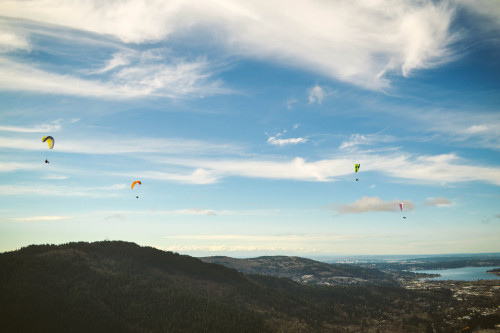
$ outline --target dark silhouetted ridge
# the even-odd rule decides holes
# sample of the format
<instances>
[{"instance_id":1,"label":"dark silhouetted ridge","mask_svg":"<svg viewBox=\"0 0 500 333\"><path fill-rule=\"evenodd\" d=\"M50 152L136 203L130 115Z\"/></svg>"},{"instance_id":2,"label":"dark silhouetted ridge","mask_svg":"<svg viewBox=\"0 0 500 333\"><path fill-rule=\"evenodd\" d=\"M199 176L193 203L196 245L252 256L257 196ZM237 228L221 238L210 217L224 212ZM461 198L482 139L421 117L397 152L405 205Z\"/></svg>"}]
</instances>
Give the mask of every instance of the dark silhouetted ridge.
<instances>
[{"instance_id":1,"label":"dark silhouetted ridge","mask_svg":"<svg viewBox=\"0 0 500 333\"><path fill-rule=\"evenodd\" d=\"M104 241L92 243L79 242L60 245L32 245L19 250L0 254L0 332L319 332L374 331L366 328L376 328L383 332L423 332L432 330L432 323L442 332L454 330L458 328L442 320L451 305L460 311L460 304L453 300L449 289L423 290L408 290L394 286L380 285L325 286L297 283L289 278L244 273L213 263L205 263L196 258L120 241ZM347 267L325 266L303 258L268 257L259 259L265 273L277 269L327 275L332 274L366 274L372 277L382 274L375 271Z\"/></svg>"}]
</instances>

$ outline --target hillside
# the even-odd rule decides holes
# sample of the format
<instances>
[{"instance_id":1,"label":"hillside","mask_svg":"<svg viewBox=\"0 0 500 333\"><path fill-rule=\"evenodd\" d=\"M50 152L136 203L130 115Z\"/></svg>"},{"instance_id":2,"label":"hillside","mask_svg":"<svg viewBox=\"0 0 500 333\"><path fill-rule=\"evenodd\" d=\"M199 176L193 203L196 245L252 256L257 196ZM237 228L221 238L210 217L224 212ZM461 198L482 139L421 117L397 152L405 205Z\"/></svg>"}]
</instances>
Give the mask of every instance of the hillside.
<instances>
[{"instance_id":1,"label":"hillside","mask_svg":"<svg viewBox=\"0 0 500 333\"><path fill-rule=\"evenodd\" d=\"M256 258L244 259L238 259L221 256L198 258L205 262L218 264L235 269L240 272L248 274L257 274L281 277L285 277L297 282L314 285L318 284L331 285L367 285L371 284L380 285L397 285L396 280L391 276L377 269L369 268L346 264L329 264L305 258L298 257L276 256L265 256Z\"/></svg>"},{"instance_id":2,"label":"hillside","mask_svg":"<svg viewBox=\"0 0 500 333\"><path fill-rule=\"evenodd\" d=\"M91 243L78 242L61 245L34 245L15 251L0 254L0 332L281 332L342 332L349 331L382 332L424 332L430 330L432 323L440 332L452 331L456 328L445 322L444 310L452 307L460 309L449 290L411 290L379 286L328 287L303 285L284 278L246 274L219 265L203 262L198 259L125 242L106 241Z\"/></svg>"}]
</instances>

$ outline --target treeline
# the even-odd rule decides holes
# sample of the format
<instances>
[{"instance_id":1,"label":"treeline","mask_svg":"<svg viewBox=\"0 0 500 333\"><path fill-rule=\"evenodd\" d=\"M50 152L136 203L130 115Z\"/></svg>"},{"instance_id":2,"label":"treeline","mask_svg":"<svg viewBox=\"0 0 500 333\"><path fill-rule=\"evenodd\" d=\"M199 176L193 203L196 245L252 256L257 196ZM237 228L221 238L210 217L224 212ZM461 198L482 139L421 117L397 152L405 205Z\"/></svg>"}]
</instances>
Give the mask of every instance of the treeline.
<instances>
[{"instance_id":1,"label":"treeline","mask_svg":"<svg viewBox=\"0 0 500 333\"><path fill-rule=\"evenodd\" d=\"M257 275L246 275L219 265L204 263L198 259L131 243L106 241L93 243L71 243L57 246L51 245L30 246L17 251L0 254L0 332L279 332L342 332L348 329L362 331L372 327L380 327L389 331L393 330L421 332L429 329L431 322L446 327L440 320L443 315L441 310L453 305L450 290L416 291L380 286L366 287L323 287L302 285L285 278Z\"/></svg>"}]
</instances>

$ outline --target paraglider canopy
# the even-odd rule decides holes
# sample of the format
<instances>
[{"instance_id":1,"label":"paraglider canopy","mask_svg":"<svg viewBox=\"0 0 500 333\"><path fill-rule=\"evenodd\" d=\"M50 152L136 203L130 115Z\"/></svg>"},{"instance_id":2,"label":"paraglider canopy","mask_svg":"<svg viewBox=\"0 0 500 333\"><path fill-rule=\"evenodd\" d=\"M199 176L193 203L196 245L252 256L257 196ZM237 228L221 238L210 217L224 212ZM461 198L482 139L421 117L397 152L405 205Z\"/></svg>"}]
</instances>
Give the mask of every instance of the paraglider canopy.
<instances>
[{"instance_id":1,"label":"paraglider canopy","mask_svg":"<svg viewBox=\"0 0 500 333\"><path fill-rule=\"evenodd\" d=\"M50 149L53 149L54 145L55 142L53 137L51 136L45 136L42 138L42 142L47 142L48 145Z\"/></svg>"},{"instance_id":2,"label":"paraglider canopy","mask_svg":"<svg viewBox=\"0 0 500 333\"><path fill-rule=\"evenodd\" d=\"M403 206L404 204L403 203L399 203L400 210L402 211L403 210Z\"/></svg>"},{"instance_id":3,"label":"paraglider canopy","mask_svg":"<svg viewBox=\"0 0 500 333\"><path fill-rule=\"evenodd\" d=\"M141 182L137 180L138 181L134 181L131 185L131 189L133 189L134 188L136 184L142 185L142 183Z\"/></svg>"},{"instance_id":4,"label":"paraglider canopy","mask_svg":"<svg viewBox=\"0 0 500 333\"><path fill-rule=\"evenodd\" d=\"M358 172L360 167L360 164L355 164L355 172Z\"/></svg>"}]
</instances>

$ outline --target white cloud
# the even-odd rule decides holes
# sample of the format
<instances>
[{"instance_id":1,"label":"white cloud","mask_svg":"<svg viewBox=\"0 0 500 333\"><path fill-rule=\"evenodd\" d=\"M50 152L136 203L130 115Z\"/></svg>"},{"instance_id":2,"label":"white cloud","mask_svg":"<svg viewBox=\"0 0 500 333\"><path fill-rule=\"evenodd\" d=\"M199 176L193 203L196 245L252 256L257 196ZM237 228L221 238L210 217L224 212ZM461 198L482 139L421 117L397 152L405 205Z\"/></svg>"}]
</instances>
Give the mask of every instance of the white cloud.
<instances>
[{"instance_id":1,"label":"white cloud","mask_svg":"<svg viewBox=\"0 0 500 333\"><path fill-rule=\"evenodd\" d=\"M377 211L382 211L395 212L400 210L399 205L400 201L404 203L404 210L413 210L413 202L406 200L400 200L384 201L378 197L362 197L362 199L358 200L353 203L345 205L340 205L338 208L339 213L343 214L356 213L361 213Z\"/></svg>"},{"instance_id":2,"label":"white cloud","mask_svg":"<svg viewBox=\"0 0 500 333\"><path fill-rule=\"evenodd\" d=\"M127 43L139 43L164 40L173 36L199 33L201 27L206 34L212 33L215 38L233 54L266 60L315 72L322 75L371 89L385 88L389 83L387 76L392 73L408 75L415 70L431 67L450 59L450 46L456 37L449 31L454 12L451 2L382 0L376 2L359 0L337 2L300 0L291 2L284 0L267 1L217 0L206 2L191 0L182 1L134 0L104 2L95 0L91 1L28 0L24 1L5 0L0 3L0 11L6 16L31 20L94 32L98 34L115 36Z\"/></svg>"},{"instance_id":3,"label":"white cloud","mask_svg":"<svg viewBox=\"0 0 500 333\"><path fill-rule=\"evenodd\" d=\"M306 138L293 138L283 139L279 139L275 137L269 137L267 141L269 144L274 145L282 146L287 145L294 144L305 143L309 140Z\"/></svg>"},{"instance_id":4,"label":"white cloud","mask_svg":"<svg viewBox=\"0 0 500 333\"><path fill-rule=\"evenodd\" d=\"M441 207L446 206L451 206L452 204L452 203L449 199L442 197L439 197L435 198L427 198L424 203L425 206L437 206Z\"/></svg>"},{"instance_id":5,"label":"white cloud","mask_svg":"<svg viewBox=\"0 0 500 333\"><path fill-rule=\"evenodd\" d=\"M464 131L469 134L474 134L487 132L489 127L487 125L481 124L483 125L473 125L469 127Z\"/></svg>"},{"instance_id":6,"label":"white cloud","mask_svg":"<svg viewBox=\"0 0 500 333\"><path fill-rule=\"evenodd\" d=\"M309 104L315 104L313 103L322 104L323 101L325 97L325 92L323 88L318 85L317 85L308 90L308 98Z\"/></svg>"},{"instance_id":7,"label":"white cloud","mask_svg":"<svg viewBox=\"0 0 500 333\"><path fill-rule=\"evenodd\" d=\"M282 139L281 137L285 135L288 131L289 130L285 129L283 131L278 133L273 136L270 136L266 133L265 133L268 137L267 143L274 145L282 146L294 144L306 143L309 140L306 138L292 138ZM294 130L298 128L300 124L296 124L293 128Z\"/></svg>"}]
</instances>

